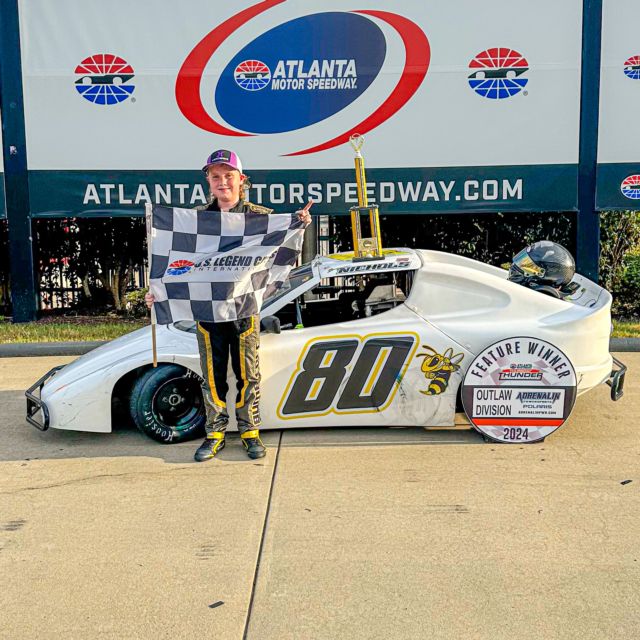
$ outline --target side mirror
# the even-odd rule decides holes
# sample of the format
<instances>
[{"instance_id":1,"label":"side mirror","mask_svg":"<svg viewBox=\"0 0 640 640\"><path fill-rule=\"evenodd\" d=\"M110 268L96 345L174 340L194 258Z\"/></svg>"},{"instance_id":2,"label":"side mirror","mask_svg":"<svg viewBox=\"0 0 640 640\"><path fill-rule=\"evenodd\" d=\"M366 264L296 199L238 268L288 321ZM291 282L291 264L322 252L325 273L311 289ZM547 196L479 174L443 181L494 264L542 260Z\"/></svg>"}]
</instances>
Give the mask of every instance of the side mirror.
<instances>
[{"instance_id":1,"label":"side mirror","mask_svg":"<svg viewBox=\"0 0 640 640\"><path fill-rule=\"evenodd\" d=\"M276 316L270 315L272 316L266 316L260 320L260 327L262 333L266 333L281 334L281 327L279 318Z\"/></svg>"}]
</instances>

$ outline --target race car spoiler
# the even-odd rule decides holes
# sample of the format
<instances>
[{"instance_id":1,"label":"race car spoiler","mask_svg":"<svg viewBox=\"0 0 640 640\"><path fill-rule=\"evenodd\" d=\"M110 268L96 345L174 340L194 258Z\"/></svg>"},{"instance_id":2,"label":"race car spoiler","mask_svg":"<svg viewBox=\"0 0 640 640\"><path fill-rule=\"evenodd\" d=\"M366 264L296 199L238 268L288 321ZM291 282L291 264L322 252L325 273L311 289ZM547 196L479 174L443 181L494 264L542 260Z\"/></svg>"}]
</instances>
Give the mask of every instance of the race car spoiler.
<instances>
[{"instance_id":1,"label":"race car spoiler","mask_svg":"<svg viewBox=\"0 0 640 640\"><path fill-rule=\"evenodd\" d=\"M627 367L621 361L614 357L613 358L614 368L605 383L611 387L611 398L614 402L618 400L624 395L624 383Z\"/></svg>"},{"instance_id":2,"label":"race car spoiler","mask_svg":"<svg viewBox=\"0 0 640 640\"><path fill-rule=\"evenodd\" d=\"M24 392L27 400L27 410L26 419L28 423L42 431L46 431L49 427L50 418L48 409L45 403L41 400L40 395L42 388L49 378L50 378L66 365L60 365L52 369L43 376L28 389ZM38 422L35 417L39 410L42 412L42 422ZM37 389L38 396L34 395Z\"/></svg>"}]
</instances>

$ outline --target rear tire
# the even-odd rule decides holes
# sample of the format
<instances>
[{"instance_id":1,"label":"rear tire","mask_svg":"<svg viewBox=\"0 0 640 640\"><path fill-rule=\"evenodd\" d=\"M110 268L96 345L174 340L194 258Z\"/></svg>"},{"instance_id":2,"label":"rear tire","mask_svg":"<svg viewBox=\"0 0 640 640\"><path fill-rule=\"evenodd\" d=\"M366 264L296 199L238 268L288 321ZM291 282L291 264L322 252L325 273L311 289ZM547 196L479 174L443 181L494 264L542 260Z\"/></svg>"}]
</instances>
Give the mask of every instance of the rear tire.
<instances>
[{"instance_id":1,"label":"rear tire","mask_svg":"<svg viewBox=\"0 0 640 640\"><path fill-rule=\"evenodd\" d=\"M150 368L141 375L134 384L130 397L129 406L131 417L140 431L151 438L164 444L172 444L204 436L205 412L201 388L201 379L194 372L179 365L159 364L157 368Z\"/></svg>"}]
</instances>

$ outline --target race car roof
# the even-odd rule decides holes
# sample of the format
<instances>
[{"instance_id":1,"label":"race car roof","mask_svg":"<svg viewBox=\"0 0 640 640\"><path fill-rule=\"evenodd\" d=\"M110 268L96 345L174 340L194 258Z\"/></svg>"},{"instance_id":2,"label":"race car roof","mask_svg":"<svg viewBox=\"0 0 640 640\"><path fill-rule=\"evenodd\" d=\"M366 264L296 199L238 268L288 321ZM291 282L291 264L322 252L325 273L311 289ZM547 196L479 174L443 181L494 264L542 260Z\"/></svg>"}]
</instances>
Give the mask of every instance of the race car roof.
<instances>
[{"instance_id":1,"label":"race car roof","mask_svg":"<svg viewBox=\"0 0 640 640\"><path fill-rule=\"evenodd\" d=\"M314 262L320 278L341 277L352 275L396 271L414 270L421 268L422 262L416 250L406 248L383 249L383 258L358 258L351 252L333 254L326 256L318 256Z\"/></svg>"}]
</instances>

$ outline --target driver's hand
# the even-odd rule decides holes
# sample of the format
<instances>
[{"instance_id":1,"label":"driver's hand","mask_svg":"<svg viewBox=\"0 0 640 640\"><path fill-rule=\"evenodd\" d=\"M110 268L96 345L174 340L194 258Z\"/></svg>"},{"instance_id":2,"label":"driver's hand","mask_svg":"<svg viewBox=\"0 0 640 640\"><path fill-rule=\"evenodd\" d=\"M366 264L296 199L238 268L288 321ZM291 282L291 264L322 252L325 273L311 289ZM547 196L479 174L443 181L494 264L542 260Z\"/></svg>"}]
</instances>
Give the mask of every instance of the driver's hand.
<instances>
[{"instance_id":1,"label":"driver's hand","mask_svg":"<svg viewBox=\"0 0 640 640\"><path fill-rule=\"evenodd\" d=\"M298 218L303 222L306 226L311 223L311 216L309 210L313 204L313 200L309 200L306 206L302 209L297 211Z\"/></svg>"},{"instance_id":2,"label":"driver's hand","mask_svg":"<svg viewBox=\"0 0 640 640\"><path fill-rule=\"evenodd\" d=\"M153 304L155 301L155 297L149 292L145 294L145 298L144 299L146 304L149 309L151 309Z\"/></svg>"}]
</instances>

